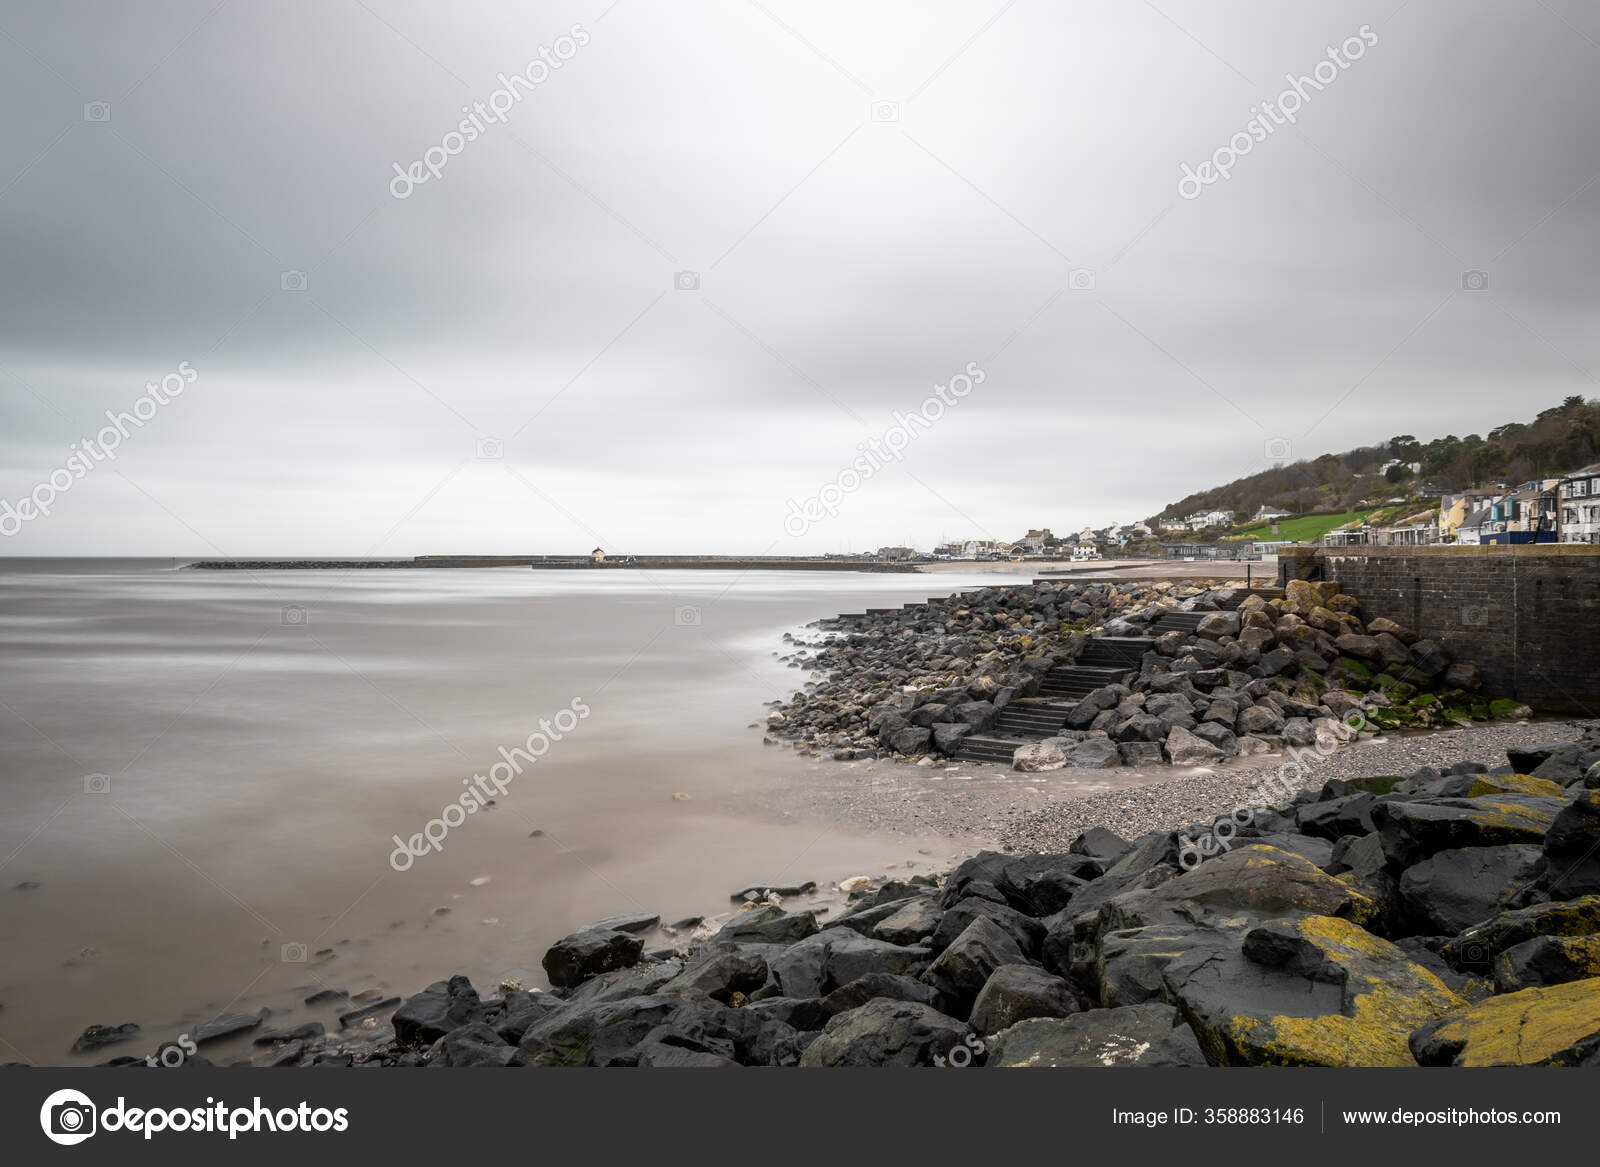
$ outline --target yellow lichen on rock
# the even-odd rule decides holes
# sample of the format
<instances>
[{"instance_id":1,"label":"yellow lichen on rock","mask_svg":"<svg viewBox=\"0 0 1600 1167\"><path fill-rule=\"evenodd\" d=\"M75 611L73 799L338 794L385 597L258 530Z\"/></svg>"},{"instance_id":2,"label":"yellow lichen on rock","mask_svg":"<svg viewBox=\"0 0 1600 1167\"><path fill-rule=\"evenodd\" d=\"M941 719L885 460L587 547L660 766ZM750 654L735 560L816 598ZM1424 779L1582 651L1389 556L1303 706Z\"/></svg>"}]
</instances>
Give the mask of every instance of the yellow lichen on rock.
<instances>
[{"instance_id":1,"label":"yellow lichen on rock","mask_svg":"<svg viewBox=\"0 0 1600 1167\"><path fill-rule=\"evenodd\" d=\"M1452 1065L1469 1066L1572 1065L1600 1045L1600 979L1588 979L1551 987L1533 988L1492 998L1461 1012L1433 1028L1422 1045L1431 1062L1449 1057Z\"/></svg>"},{"instance_id":2,"label":"yellow lichen on rock","mask_svg":"<svg viewBox=\"0 0 1600 1167\"><path fill-rule=\"evenodd\" d=\"M1485 774L1477 777L1467 791L1466 796L1472 798L1511 793L1560 798L1564 796L1563 788L1555 782L1522 774L1495 776Z\"/></svg>"},{"instance_id":3,"label":"yellow lichen on rock","mask_svg":"<svg viewBox=\"0 0 1600 1167\"><path fill-rule=\"evenodd\" d=\"M1306 1016L1276 1013L1266 1016L1241 1013L1236 1006L1219 1019L1194 992L1185 1000L1185 985L1174 985L1181 1007L1211 1059L1218 1064L1269 1066L1415 1066L1408 1042L1412 1032L1467 1004L1429 971L1411 962L1402 950L1341 917L1312 916L1273 924L1272 928L1304 941L1297 960L1319 956L1342 973L1337 1010ZM1242 965L1225 980L1237 984L1261 966ZM1331 984L1338 976L1316 975L1308 983ZM1237 1003L1248 1004L1252 990L1241 986ZM1231 998L1234 992L1225 985L1210 990ZM1302 968L1282 975L1292 978L1310 975Z\"/></svg>"}]
</instances>

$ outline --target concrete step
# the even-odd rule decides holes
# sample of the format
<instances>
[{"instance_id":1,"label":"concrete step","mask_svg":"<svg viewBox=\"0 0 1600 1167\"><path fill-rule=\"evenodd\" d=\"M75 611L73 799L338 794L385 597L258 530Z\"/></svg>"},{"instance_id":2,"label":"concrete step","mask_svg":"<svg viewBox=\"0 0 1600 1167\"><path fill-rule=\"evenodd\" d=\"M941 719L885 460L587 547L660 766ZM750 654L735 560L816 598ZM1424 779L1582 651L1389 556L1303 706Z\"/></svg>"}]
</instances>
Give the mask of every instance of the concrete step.
<instances>
[{"instance_id":1,"label":"concrete step","mask_svg":"<svg viewBox=\"0 0 1600 1167\"><path fill-rule=\"evenodd\" d=\"M997 763L1007 765L1011 763L1015 749L1027 743L1023 741L1004 738L973 736L964 740L956 756L957 760L962 760Z\"/></svg>"}]
</instances>

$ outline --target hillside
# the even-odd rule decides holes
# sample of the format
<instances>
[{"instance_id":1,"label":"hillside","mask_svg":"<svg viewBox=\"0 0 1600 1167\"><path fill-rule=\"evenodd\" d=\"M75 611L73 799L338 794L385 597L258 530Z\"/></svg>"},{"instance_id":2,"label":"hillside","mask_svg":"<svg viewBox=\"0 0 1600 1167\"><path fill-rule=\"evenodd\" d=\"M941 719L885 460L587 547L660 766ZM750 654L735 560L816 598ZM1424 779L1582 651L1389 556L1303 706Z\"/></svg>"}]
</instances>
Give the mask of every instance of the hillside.
<instances>
[{"instance_id":1,"label":"hillside","mask_svg":"<svg viewBox=\"0 0 1600 1167\"><path fill-rule=\"evenodd\" d=\"M1380 444L1275 467L1180 499L1151 518L1150 522L1213 509L1230 509L1245 521L1264 505L1276 506L1297 516L1347 514L1346 523L1358 517L1354 512L1391 497L1404 496L1423 481L1436 489L1453 490L1557 475L1600 460L1600 401L1573 396L1537 415L1531 422L1507 422L1487 434L1448 435L1423 443L1410 434L1397 435ZM1279 538L1297 538L1286 531L1290 523L1280 522ZM1267 531L1267 525L1249 524L1252 532ZM1420 462L1418 474L1407 467Z\"/></svg>"}]
</instances>

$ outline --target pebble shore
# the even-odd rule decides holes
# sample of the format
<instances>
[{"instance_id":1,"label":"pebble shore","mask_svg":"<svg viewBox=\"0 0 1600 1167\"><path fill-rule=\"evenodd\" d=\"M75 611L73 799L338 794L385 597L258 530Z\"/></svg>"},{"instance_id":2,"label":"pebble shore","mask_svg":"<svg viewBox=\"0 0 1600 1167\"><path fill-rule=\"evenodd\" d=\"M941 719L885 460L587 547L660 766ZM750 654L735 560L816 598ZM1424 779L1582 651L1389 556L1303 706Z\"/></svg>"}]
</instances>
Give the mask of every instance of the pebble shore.
<instances>
[{"instance_id":1,"label":"pebble shore","mask_svg":"<svg viewBox=\"0 0 1600 1167\"><path fill-rule=\"evenodd\" d=\"M1019 851L1059 851L1078 835L1096 826L1131 838L1152 830L1171 830L1230 811L1246 802L1262 777L1276 775L1289 759L1284 754L1255 759L1247 766L1177 778L1139 789L1106 792L1061 802L1015 819L999 836L1003 849ZM1574 737L1584 728L1600 726L1599 720L1504 723L1373 739L1348 745L1310 765L1302 789L1318 789L1329 780L1359 778L1382 774L1409 774L1427 765L1448 765L1464 760L1498 761L1508 748L1533 746Z\"/></svg>"}]
</instances>

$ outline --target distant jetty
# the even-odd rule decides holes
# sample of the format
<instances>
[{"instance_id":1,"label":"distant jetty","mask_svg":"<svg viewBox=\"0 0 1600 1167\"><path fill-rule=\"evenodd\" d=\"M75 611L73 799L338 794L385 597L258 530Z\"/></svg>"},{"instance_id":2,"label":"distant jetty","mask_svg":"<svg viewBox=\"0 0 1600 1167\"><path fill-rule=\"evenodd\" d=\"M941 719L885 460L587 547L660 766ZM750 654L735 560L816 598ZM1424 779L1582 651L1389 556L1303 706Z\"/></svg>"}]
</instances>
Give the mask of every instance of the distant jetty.
<instances>
[{"instance_id":1,"label":"distant jetty","mask_svg":"<svg viewBox=\"0 0 1600 1167\"><path fill-rule=\"evenodd\" d=\"M321 570L522 567L544 569L622 570L635 569L771 570L840 571L909 573L918 571L916 563L905 561L815 557L682 555L593 557L589 555L548 556L424 555L409 559L202 559L188 565L190 570Z\"/></svg>"}]
</instances>

